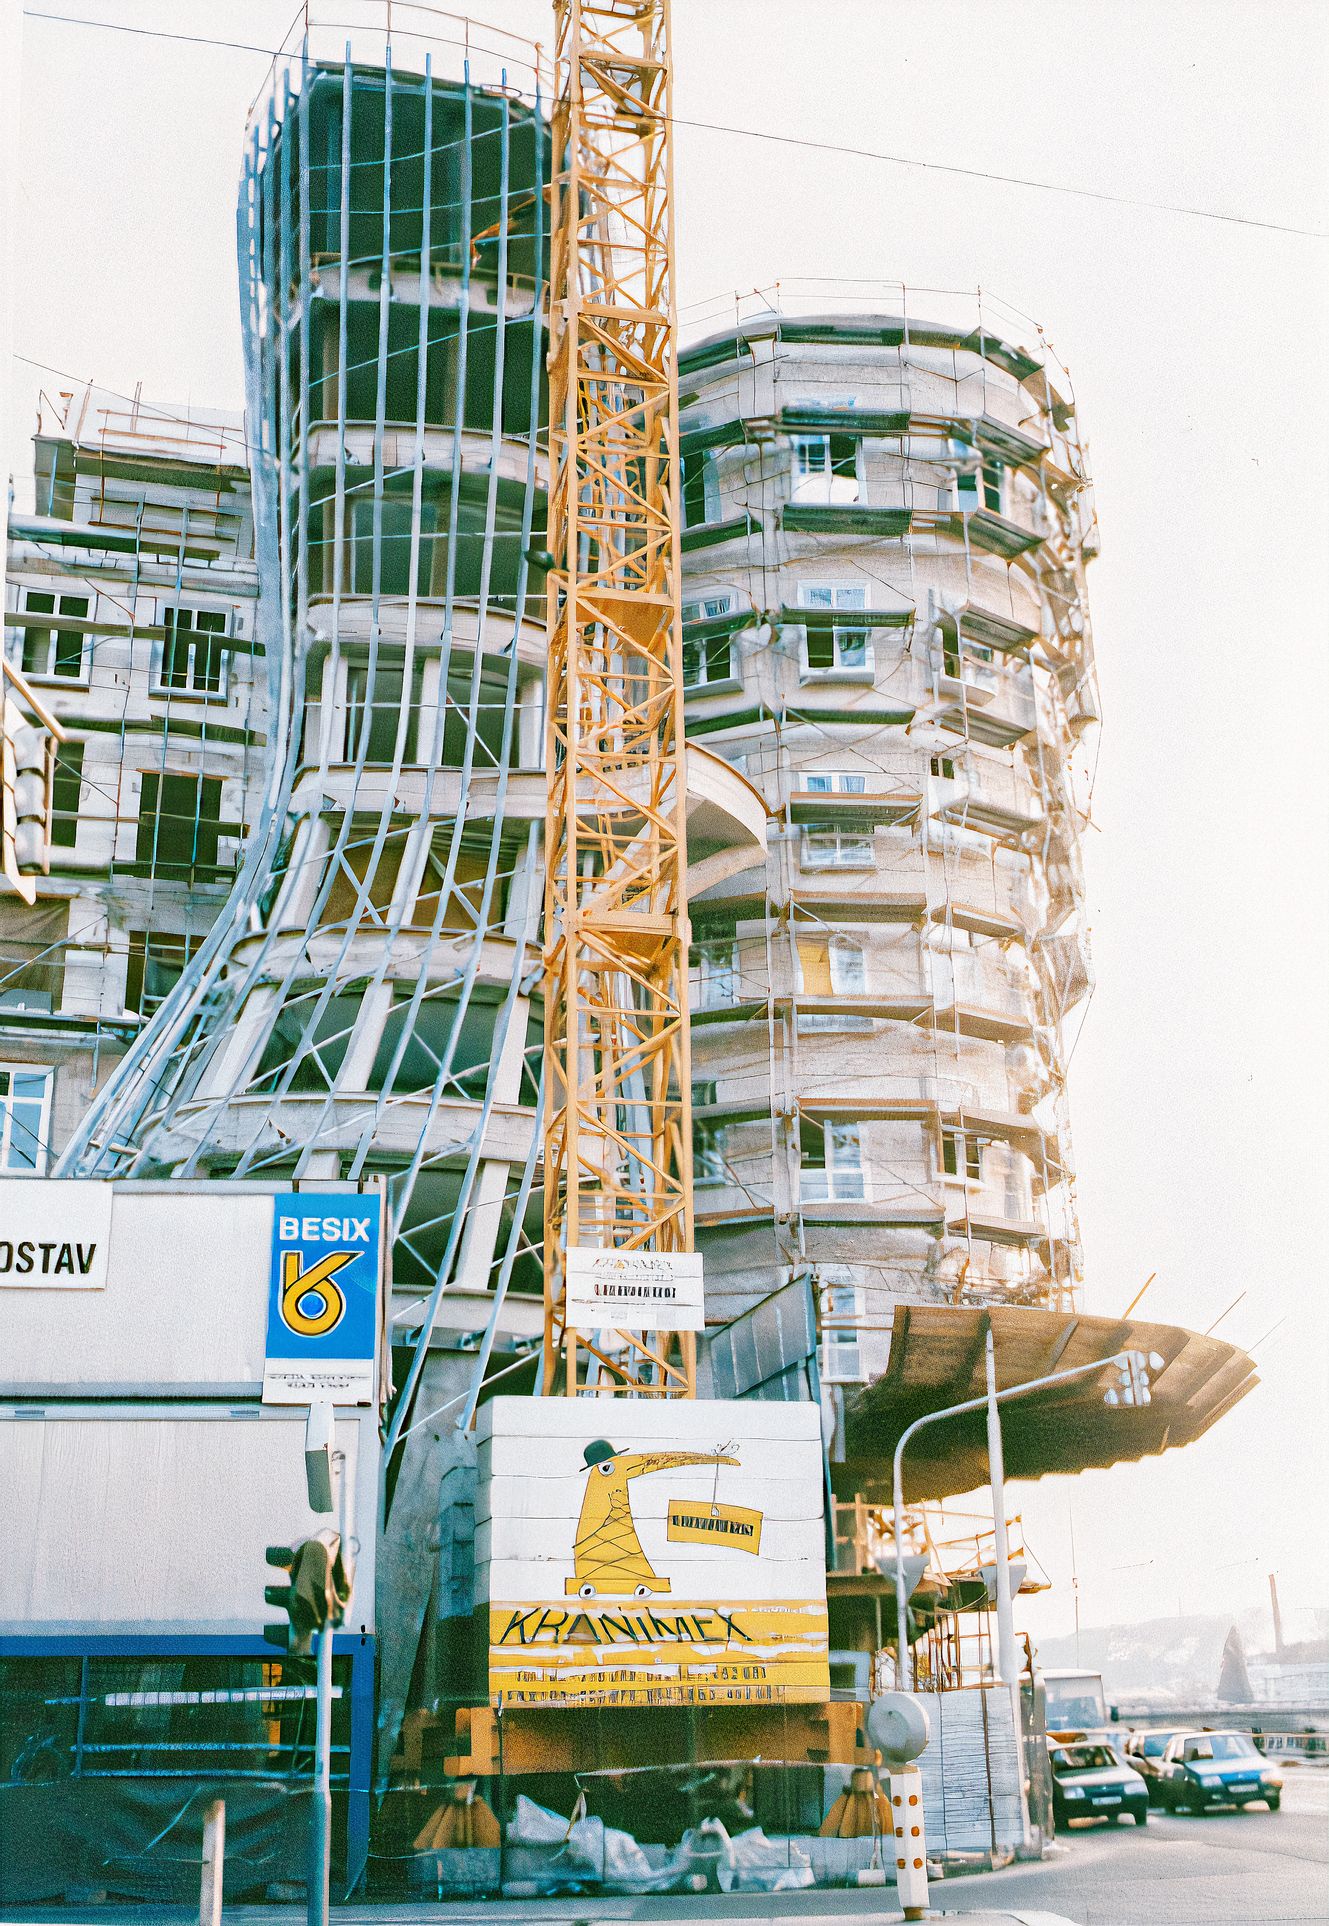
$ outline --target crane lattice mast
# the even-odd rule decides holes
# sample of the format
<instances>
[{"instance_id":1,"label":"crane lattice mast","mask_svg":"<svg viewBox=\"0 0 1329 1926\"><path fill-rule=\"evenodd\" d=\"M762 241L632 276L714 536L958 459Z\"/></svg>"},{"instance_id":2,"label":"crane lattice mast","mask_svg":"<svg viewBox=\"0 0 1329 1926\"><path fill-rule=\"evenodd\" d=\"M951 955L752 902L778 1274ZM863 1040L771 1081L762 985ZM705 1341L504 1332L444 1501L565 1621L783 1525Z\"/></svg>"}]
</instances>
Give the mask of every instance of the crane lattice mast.
<instances>
[{"instance_id":1,"label":"crane lattice mast","mask_svg":"<svg viewBox=\"0 0 1329 1926\"><path fill-rule=\"evenodd\" d=\"M543 1390L693 1395L696 1345L690 1333L570 1330L566 1314L566 1253L570 1248L678 1252L691 1250L692 1212L684 761L668 0L557 0L550 315L548 685L545 937L546 1103L544 1134L545 1337Z\"/></svg>"}]
</instances>

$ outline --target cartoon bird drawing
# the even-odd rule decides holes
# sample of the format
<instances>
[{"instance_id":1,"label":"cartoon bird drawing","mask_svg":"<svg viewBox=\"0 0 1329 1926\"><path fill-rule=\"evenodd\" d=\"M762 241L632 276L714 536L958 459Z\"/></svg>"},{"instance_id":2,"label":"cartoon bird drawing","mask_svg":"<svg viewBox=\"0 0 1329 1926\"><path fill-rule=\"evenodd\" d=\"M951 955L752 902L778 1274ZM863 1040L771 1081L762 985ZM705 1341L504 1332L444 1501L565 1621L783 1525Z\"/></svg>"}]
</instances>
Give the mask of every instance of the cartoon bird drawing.
<instances>
[{"instance_id":1,"label":"cartoon bird drawing","mask_svg":"<svg viewBox=\"0 0 1329 1926\"><path fill-rule=\"evenodd\" d=\"M739 1465L737 1457L688 1451L620 1452L602 1438L586 1446L584 1454L588 1475L574 1542L574 1576L565 1581L565 1593L587 1598L604 1594L642 1597L670 1592L672 1582L654 1571L641 1546L631 1514L628 1481L643 1475L684 1466L712 1464Z\"/></svg>"}]
</instances>

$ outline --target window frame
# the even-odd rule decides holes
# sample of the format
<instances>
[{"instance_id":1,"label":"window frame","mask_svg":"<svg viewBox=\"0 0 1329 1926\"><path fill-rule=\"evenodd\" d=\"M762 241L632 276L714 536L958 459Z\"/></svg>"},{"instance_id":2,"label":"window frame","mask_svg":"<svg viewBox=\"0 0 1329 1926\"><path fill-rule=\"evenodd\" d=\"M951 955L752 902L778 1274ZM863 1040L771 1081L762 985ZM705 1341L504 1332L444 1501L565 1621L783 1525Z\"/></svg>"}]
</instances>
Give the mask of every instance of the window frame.
<instances>
[{"instance_id":1,"label":"window frame","mask_svg":"<svg viewBox=\"0 0 1329 1926\"><path fill-rule=\"evenodd\" d=\"M872 830L848 831L803 827L799 867L805 871L846 870L870 873L876 870L874 834ZM818 861L815 852L834 845L835 854ZM854 846L861 846L861 854L845 859L843 851Z\"/></svg>"},{"instance_id":2,"label":"window frame","mask_svg":"<svg viewBox=\"0 0 1329 1926\"><path fill-rule=\"evenodd\" d=\"M805 623L801 669L804 679L832 678L870 680L876 674L871 629L865 625L833 623ZM812 636L830 637L830 659L828 663L814 662L812 658Z\"/></svg>"},{"instance_id":3,"label":"window frame","mask_svg":"<svg viewBox=\"0 0 1329 1926\"><path fill-rule=\"evenodd\" d=\"M128 933L128 947L126 951L125 1014L137 1015L147 1021L163 1003L204 941L204 936L185 933L130 929ZM161 966L169 967L178 962L179 969L173 982L161 996L150 998L147 983L149 965L155 961ZM137 1003L131 1003L129 994L131 978L137 975L139 985ZM154 956L154 945L160 946ZM174 952L168 954L167 945Z\"/></svg>"},{"instance_id":4,"label":"window frame","mask_svg":"<svg viewBox=\"0 0 1329 1926\"><path fill-rule=\"evenodd\" d=\"M860 1328L865 1309L865 1293L862 1284L851 1277L823 1279L821 1286L822 1325L819 1364L820 1375L826 1384L860 1383L864 1381L861 1332ZM826 1319L836 1320L846 1317L853 1320L853 1327L847 1331L842 1323L828 1329ZM836 1300L849 1299L847 1304Z\"/></svg>"},{"instance_id":5,"label":"window frame","mask_svg":"<svg viewBox=\"0 0 1329 1926\"><path fill-rule=\"evenodd\" d=\"M738 943L735 939L728 942L705 942L697 945L697 977L698 999L694 1007L698 1010L728 1009L740 1002L740 968ZM728 981L729 995L714 995L714 985Z\"/></svg>"},{"instance_id":6,"label":"window frame","mask_svg":"<svg viewBox=\"0 0 1329 1926\"><path fill-rule=\"evenodd\" d=\"M861 1125L856 1122L821 1121L805 1116L801 1120L799 1147L800 1196L808 1202L861 1202L867 1199L867 1177L862 1158ZM809 1163L803 1141L803 1129L819 1130L822 1138L822 1163ZM842 1154L851 1144L855 1153L852 1158Z\"/></svg>"},{"instance_id":7,"label":"window frame","mask_svg":"<svg viewBox=\"0 0 1329 1926\"><path fill-rule=\"evenodd\" d=\"M154 647L151 692L157 698L226 702L230 699L234 649L233 611L191 602L170 603L163 611L162 627L166 632ZM217 638L206 653L217 657L217 688L198 685L197 678L199 655L195 639L200 636ZM189 637L187 648L188 680L183 682L168 681L168 653L182 633ZM220 617L221 628L198 628L196 620L199 616ZM177 619L182 614L190 615L190 623L183 630Z\"/></svg>"},{"instance_id":8,"label":"window frame","mask_svg":"<svg viewBox=\"0 0 1329 1926\"><path fill-rule=\"evenodd\" d=\"M801 674L804 679L831 678L871 680L875 675L875 659L871 624L837 620L837 615L869 611L867 582L826 582L804 581L799 584L799 610L804 613ZM813 632L831 637L831 663L812 663L810 641ZM844 660L847 644L859 660Z\"/></svg>"},{"instance_id":9,"label":"window frame","mask_svg":"<svg viewBox=\"0 0 1329 1926\"><path fill-rule=\"evenodd\" d=\"M984 1182L983 1155L989 1140L966 1129L943 1128L941 1132L941 1174L944 1179L981 1186Z\"/></svg>"},{"instance_id":10,"label":"window frame","mask_svg":"<svg viewBox=\"0 0 1329 1926\"><path fill-rule=\"evenodd\" d=\"M862 438L839 430L821 431L799 431L790 435L790 502L821 503L859 503L862 499ZM845 443L853 453L846 454Z\"/></svg>"},{"instance_id":11,"label":"window frame","mask_svg":"<svg viewBox=\"0 0 1329 1926\"><path fill-rule=\"evenodd\" d=\"M952 436L947 441L947 455L954 472L939 492L949 498L942 512L974 513L985 512L1008 518L1010 468L1004 461L971 442Z\"/></svg>"},{"instance_id":12,"label":"window frame","mask_svg":"<svg viewBox=\"0 0 1329 1926\"><path fill-rule=\"evenodd\" d=\"M734 637L729 634L688 639L684 637L682 647L683 686L685 690L706 690L726 686L737 680L734 663ZM690 654L693 663L704 672L698 675L689 674L689 662ZM711 673L713 656L719 672Z\"/></svg>"},{"instance_id":13,"label":"window frame","mask_svg":"<svg viewBox=\"0 0 1329 1926\"><path fill-rule=\"evenodd\" d=\"M865 612L870 608L867 582L860 579L852 581L800 581L798 608L819 613L833 613L838 611ZM816 599L824 596L828 598L824 601Z\"/></svg>"},{"instance_id":14,"label":"window frame","mask_svg":"<svg viewBox=\"0 0 1329 1926\"><path fill-rule=\"evenodd\" d=\"M84 776L83 766L86 744L83 740L70 739L56 745L51 792L51 817L49 841L52 850L76 848L81 815L81 805ZM73 793L73 808L67 808L56 802L62 786L62 778Z\"/></svg>"},{"instance_id":15,"label":"window frame","mask_svg":"<svg viewBox=\"0 0 1329 1926\"><path fill-rule=\"evenodd\" d=\"M682 604L681 618L685 627L697 622L717 620L734 612L737 606L737 595L734 589L726 587L700 593ZM711 602L718 604L714 609L707 608Z\"/></svg>"},{"instance_id":16,"label":"window frame","mask_svg":"<svg viewBox=\"0 0 1329 1926\"><path fill-rule=\"evenodd\" d=\"M133 863L142 874L162 880L186 881L192 885L227 882L235 872L235 857L224 863L220 846L223 837L237 838L244 830L223 817L226 778L201 771L186 771L166 768L141 770ZM195 828L189 859L163 856L160 827L149 838L144 835L152 823L187 823L193 821ZM192 816L163 810L167 783L186 783L194 789L198 804ZM216 814L203 812L203 797L216 797ZM154 800L150 812L145 812L145 794L151 790ZM209 862L202 852L211 846L213 854ZM200 839L198 830L204 824L208 832Z\"/></svg>"},{"instance_id":17,"label":"window frame","mask_svg":"<svg viewBox=\"0 0 1329 1926\"><path fill-rule=\"evenodd\" d=\"M55 1071L53 1066L27 1062L0 1060L0 1076L9 1078L9 1086L0 1093L0 1175L7 1177L43 1177L47 1171L51 1153L50 1130ZM33 1164L13 1164L10 1159L13 1144L15 1095L12 1085L15 1075L41 1079L40 1116ZM16 1100L30 1104L34 1099L24 1098Z\"/></svg>"},{"instance_id":18,"label":"window frame","mask_svg":"<svg viewBox=\"0 0 1329 1926\"><path fill-rule=\"evenodd\" d=\"M866 947L855 937L839 930L828 933L800 934L795 945L798 994L802 997L817 997L822 995L863 997L867 995ZM830 991L809 990L806 983L805 954L815 948L825 950L825 977ZM844 970L837 965L850 955L856 959L855 968L848 973L857 980L847 983Z\"/></svg>"},{"instance_id":19,"label":"window frame","mask_svg":"<svg viewBox=\"0 0 1329 1926\"><path fill-rule=\"evenodd\" d=\"M864 795L866 791L866 773L852 771L803 768L797 772L798 776L796 787L804 793L824 795Z\"/></svg>"},{"instance_id":20,"label":"window frame","mask_svg":"<svg viewBox=\"0 0 1329 1926\"><path fill-rule=\"evenodd\" d=\"M49 618L49 626L21 625L19 662L23 673L31 680L56 687L86 686L90 678L92 633L87 630L61 628L61 616L77 621L89 621L95 601L95 593L77 594L22 584L22 606L14 611L15 615L35 614ZM77 636L79 643L78 668L72 672L58 669L61 637ZM47 638L45 667L27 667L30 636L43 632ZM50 600L52 606L49 611L30 607L33 595ZM63 605L69 602L81 604L81 612L66 610Z\"/></svg>"},{"instance_id":21,"label":"window frame","mask_svg":"<svg viewBox=\"0 0 1329 1926\"><path fill-rule=\"evenodd\" d=\"M730 1181L727 1165L727 1128L724 1124L707 1119L694 1121L693 1133L692 1180L694 1188L712 1188L724 1185Z\"/></svg>"},{"instance_id":22,"label":"window frame","mask_svg":"<svg viewBox=\"0 0 1329 1926\"><path fill-rule=\"evenodd\" d=\"M684 531L708 525L722 519L722 504L716 449L701 449L692 454L680 456L680 485L681 527Z\"/></svg>"}]
</instances>

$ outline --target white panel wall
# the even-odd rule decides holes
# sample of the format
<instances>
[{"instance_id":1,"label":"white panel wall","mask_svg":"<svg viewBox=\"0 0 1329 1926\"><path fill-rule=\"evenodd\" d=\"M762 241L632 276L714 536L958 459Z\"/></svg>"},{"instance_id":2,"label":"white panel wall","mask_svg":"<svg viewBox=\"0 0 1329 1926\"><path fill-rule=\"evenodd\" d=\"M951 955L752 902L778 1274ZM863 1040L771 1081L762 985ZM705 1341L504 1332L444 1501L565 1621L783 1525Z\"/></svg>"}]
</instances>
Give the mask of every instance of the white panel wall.
<instances>
[{"instance_id":1,"label":"white panel wall","mask_svg":"<svg viewBox=\"0 0 1329 1926\"><path fill-rule=\"evenodd\" d=\"M160 1184L114 1186L108 1283L100 1292L0 1287L0 1383L14 1388L77 1385L92 1395L99 1386L159 1386L164 1396L180 1386L258 1385L263 1376L272 1213L271 1195L216 1183L181 1189Z\"/></svg>"},{"instance_id":2,"label":"white panel wall","mask_svg":"<svg viewBox=\"0 0 1329 1926\"><path fill-rule=\"evenodd\" d=\"M264 1563L266 1545L292 1542L338 1520L310 1513L305 1495L303 1411L266 1414L253 1407L251 1415L134 1417L52 1416L0 1421L0 1489L7 1493L0 1572L0 1630L15 1633L71 1629L252 1634L281 1615L263 1601L264 1585L282 1582L282 1574ZM351 1492L358 1490L363 1547L347 1627L373 1626L374 1472L378 1455L373 1416L345 1414L336 1424L336 1448L345 1453Z\"/></svg>"}]
</instances>

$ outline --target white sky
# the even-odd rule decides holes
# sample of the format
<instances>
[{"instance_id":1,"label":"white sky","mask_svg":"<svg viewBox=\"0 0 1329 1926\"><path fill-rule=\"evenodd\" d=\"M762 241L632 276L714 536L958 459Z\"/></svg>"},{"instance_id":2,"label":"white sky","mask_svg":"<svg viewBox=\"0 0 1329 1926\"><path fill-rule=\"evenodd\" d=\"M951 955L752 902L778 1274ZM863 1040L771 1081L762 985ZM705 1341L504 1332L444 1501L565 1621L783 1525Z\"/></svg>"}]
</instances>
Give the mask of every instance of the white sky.
<instances>
[{"instance_id":1,"label":"white sky","mask_svg":"<svg viewBox=\"0 0 1329 1926\"><path fill-rule=\"evenodd\" d=\"M1031 1538L1057 1587L1022 1613L1037 1634L1071 1627L1068 1507L1073 1504L1083 1623L1254 1603L1275 1568L1286 1612L1329 1598L1323 1525L1325 1398L1325 774L1326 244L1312 239L681 128L676 136L680 301L799 276L865 277L935 286L986 286L1040 320L1073 375L1094 469L1105 550L1090 583L1106 717L1087 860L1098 986L1074 1060L1072 1100L1091 1311L1116 1314L1156 1270L1141 1312L1203 1330L1243 1291L1221 1333L1248 1344L1286 1317L1258 1358L1265 1384L1199 1444L1144 1466L1015 1488ZM1043 0L968 0L912 8L848 0L674 0L677 115L1323 230L1329 8L1271 0L1105 0L1049 8ZM267 62L253 54L27 20L14 337L19 353L151 400L242 405L232 210L244 117ZM290 22L291 0L67 0L78 15L275 46ZM535 0L481 0L472 13L549 42L549 9ZM26 435L34 375L15 370Z\"/></svg>"}]
</instances>

